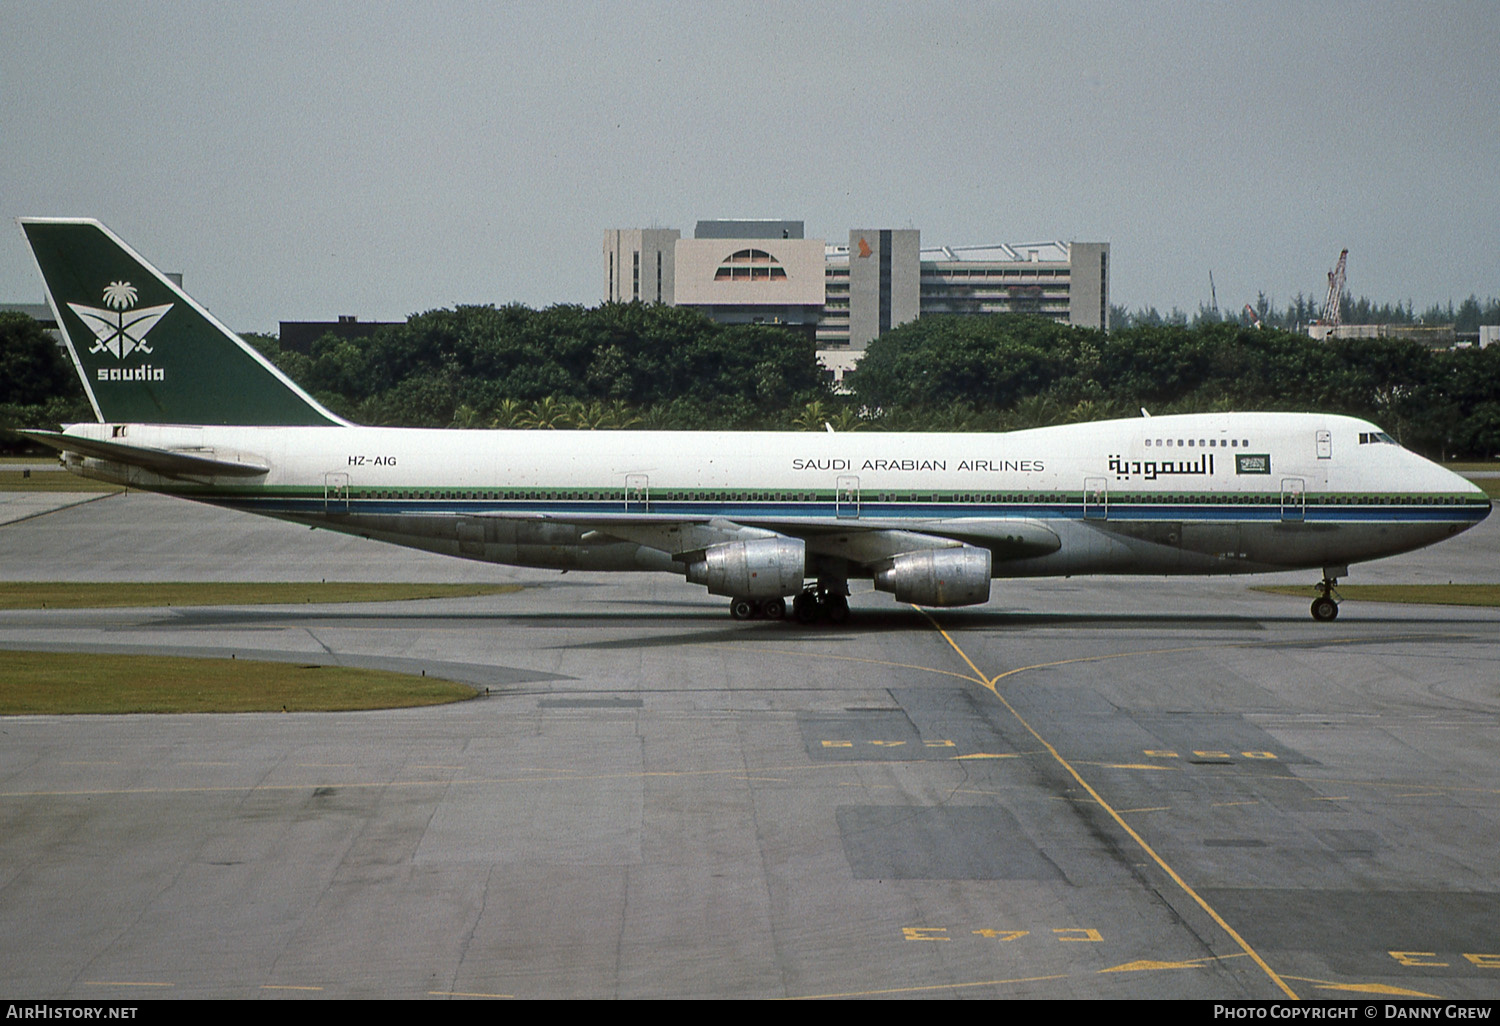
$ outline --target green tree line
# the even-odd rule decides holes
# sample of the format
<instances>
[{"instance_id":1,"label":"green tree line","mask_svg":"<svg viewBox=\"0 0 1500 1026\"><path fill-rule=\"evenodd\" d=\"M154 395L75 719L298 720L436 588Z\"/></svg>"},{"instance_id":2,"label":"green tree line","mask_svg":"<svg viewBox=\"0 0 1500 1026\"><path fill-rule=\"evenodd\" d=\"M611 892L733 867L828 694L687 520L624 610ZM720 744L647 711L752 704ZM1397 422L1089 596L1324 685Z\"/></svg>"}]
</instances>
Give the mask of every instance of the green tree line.
<instances>
[{"instance_id":1,"label":"green tree line","mask_svg":"<svg viewBox=\"0 0 1500 1026\"><path fill-rule=\"evenodd\" d=\"M690 309L634 303L546 308L471 306L427 312L365 340L347 341L328 336L314 344L310 356L281 350L273 338L251 339L290 376L335 411L359 423L475 427L621 426L754 428L776 426L781 413L821 397L827 390L811 338L782 329L760 325L723 326Z\"/></svg>"},{"instance_id":2,"label":"green tree line","mask_svg":"<svg viewBox=\"0 0 1500 1026\"><path fill-rule=\"evenodd\" d=\"M1111 328L1152 327L1226 322L1252 326L1258 319L1263 326L1299 331L1321 317L1323 298L1298 293L1286 306L1276 306L1261 292L1252 306L1254 318L1244 310L1214 309L1204 303L1191 317L1176 306L1164 314L1153 306L1131 311L1122 306L1110 306ZM1446 305L1434 303L1418 313L1412 302L1377 303L1365 297L1354 298L1346 292L1340 298L1340 315L1343 324L1453 325L1457 334L1475 334L1482 324L1500 324L1500 298L1480 300L1472 294L1455 306L1451 300Z\"/></svg>"},{"instance_id":3,"label":"green tree line","mask_svg":"<svg viewBox=\"0 0 1500 1026\"><path fill-rule=\"evenodd\" d=\"M595 308L463 307L420 314L367 340L349 341L326 336L307 354L282 350L274 336L252 336L250 341L329 407L357 423L442 427L728 429L993 431L1113 417L1239 409L1306 410L1351 414L1373 420L1416 451L1438 457L1489 457L1500 453L1500 347L1446 351L1392 339L1314 341L1301 334L1228 322L1135 325L1106 333L1022 315L921 318L873 341L843 395L832 393L806 336L769 326L722 326L691 310L643 304L609 304ZM48 427L93 417L70 366L37 323L21 315L0 315L0 427Z\"/></svg>"},{"instance_id":4,"label":"green tree line","mask_svg":"<svg viewBox=\"0 0 1500 1026\"><path fill-rule=\"evenodd\" d=\"M23 313L0 312L0 448L14 449L17 444L15 437L2 429L20 427L55 429L62 423L94 420L94 414L86 399L76 373L51 336L31 317Z\"/></svg>"},{"instance_id":5,"label":"green tree line","mask_svg":"<svg viewBox=\"0 0 1500 1026\"><path fill-rule=\"evenodd\" d=\"M1375 421L1412 449L1439 458L1500 455L1500 347L1435 350L1404 339L1313 340L1302 334L1226 323L1138 326L1105 333L1034 318L1002 315L990 318L924 318L893 330L874 342L848 381L862 404L889 425L966 430L1003 430L1075 421L1138 416L1143 406L1153 414L1238 410L1311 411L1348 414Z\"/></svg>"}]
</instances>

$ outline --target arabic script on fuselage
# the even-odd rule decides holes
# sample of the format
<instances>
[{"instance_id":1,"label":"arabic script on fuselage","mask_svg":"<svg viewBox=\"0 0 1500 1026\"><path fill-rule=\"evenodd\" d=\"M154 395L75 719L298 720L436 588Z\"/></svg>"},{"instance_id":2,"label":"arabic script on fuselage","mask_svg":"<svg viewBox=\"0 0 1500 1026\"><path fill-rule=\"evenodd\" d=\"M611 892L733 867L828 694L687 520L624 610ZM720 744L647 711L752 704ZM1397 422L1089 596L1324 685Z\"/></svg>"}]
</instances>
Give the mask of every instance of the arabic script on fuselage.
<instances>
[{"instance_id":1,"label":"arabic script on fuselage","mask_svg":"<svg viewBox=\"0 0 1500 1026\"><path fill-rule=\"evenodd\" d=\"M1163 476L1181 476L1185 475L1210 476L1214 473L1214 456L1210 453L1201 456L1195 460L1159 461L1131 461L1118 456L1111 456L1107 467L1116 474L1116 480L1127 480L1137 477L1147 480L1155 480Z\"/></svg>"}]
</instances>

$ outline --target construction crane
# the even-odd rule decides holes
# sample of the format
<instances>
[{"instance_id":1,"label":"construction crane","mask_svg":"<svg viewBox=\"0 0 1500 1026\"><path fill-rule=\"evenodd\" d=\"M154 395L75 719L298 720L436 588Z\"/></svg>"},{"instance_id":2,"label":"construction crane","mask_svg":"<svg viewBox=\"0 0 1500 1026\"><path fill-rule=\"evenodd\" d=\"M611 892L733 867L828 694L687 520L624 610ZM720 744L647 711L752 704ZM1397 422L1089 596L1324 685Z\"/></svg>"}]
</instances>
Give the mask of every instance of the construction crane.
<instances>
[{"instance_id":1,"label":"construction crane","mask_svg":"<svg viewBox=\"0 0 1500 1026\"><path fill-rule=\"evenodd\" d=\"M1346 279L1346 263L1349 249L1345 248L1341 252L1335 268L1328 273L1328 290L1321 317L1317 323L1332 329L1338 328L1341 322L1341 312L1340 299L1344 290Z\"/></svg>"}]
</instances>

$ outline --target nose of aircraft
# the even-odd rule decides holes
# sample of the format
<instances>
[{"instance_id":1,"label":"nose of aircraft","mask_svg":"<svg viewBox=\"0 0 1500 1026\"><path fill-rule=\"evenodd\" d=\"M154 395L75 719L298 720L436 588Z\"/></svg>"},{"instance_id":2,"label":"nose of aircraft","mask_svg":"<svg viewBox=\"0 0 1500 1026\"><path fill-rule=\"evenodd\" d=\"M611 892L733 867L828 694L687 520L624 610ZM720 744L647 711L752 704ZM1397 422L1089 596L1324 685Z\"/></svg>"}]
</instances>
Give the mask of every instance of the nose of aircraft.
<instances>
[{"instance_id":1,"label":"nose of aircraft","mask_svg":"<svg viewBox=\"0 0 1500 1026\"><path fill-rule=\"evenodd\" d=\"M1400 453L1402 464L1398 476L1402 481L1398 488L1407 488L1432 496L1444 504L1456 503L1456 508L1449 505L1446 511L1461 531L1482 521L1491 513L1492 503L1484 484L1491 480L1487 477L1474 480L1404 448ZM1500 483L1500 472L1477 471L1478 475L1494 473L1495 483Z\"/></svg>"},{"instance_id":2,"label":"nose of aircraft","mask_svg":"<svg viewBox=\"0 0 1500 1026\"><path fill-rule=\"evenodd\" d=\"M1500 469L1493 471L1470 471L1471 476L1445 468L1454 490L1477 496L1489 496L1481 482L1491 478L1500 480Z\"/></svg>"},{"instance_id":3,"label":"nose of aircraft","mask_svg":"<svg viewBox=\"0 0 1500 1026\"><path fill-rule=\"evenodd\" d=\"M1473 490L1480 495L1484 496L1485 500L1483 507L1483 512L1479 519L1483 519L1488 516L1492 510L1493 504L1488 493L1476 482L1470 481L1470 485Z\"/></svg>"},{"instance_id":4,"label":"nose of aircraft","mask_svg":"<svg viewBox=\"0 0 1500 1026\"><path fill-rule=\"evenodd\" d=\"M1444 469L1451 479L1451 486L1453 490L1466 496L1464 503L1465 507L1473 516L1472 523L1478 523L1487 517L1492 509L1492 501L1482 482L1488 478L1478 480ZM1500 471L1496 472L1476 472L1482 474L1493 473L1500 484Z\"/></svg>"}]
</instances>

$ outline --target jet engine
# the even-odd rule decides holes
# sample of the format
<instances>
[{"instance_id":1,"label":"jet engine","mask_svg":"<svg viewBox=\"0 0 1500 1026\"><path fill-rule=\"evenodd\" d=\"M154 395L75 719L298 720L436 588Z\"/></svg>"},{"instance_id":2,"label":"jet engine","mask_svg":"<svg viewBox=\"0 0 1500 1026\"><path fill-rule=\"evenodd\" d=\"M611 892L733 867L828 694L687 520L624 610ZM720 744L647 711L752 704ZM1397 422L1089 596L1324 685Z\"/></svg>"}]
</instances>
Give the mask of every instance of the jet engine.
<instances>
[{"instance_id":1,"label":"jet engine","mask_svg":"<svg viewBox=\"0 0 1500 1026\"><path fill-rule=\"evenodd\" d=\"M686 575L690 582L705 585L712 594L757 599L788 596L800 592L806 573L805 543L799 539L779 537L717 544L705 549L702 559L688 565Z\"/></svg>"},{"instance_id":2,"label":"jet engine","mask_svg":"<svg viewBox=\"0 0 1500 1026\"><path fill-rule=\"evenodd\" d=\"M966 545L961 547L913 551L895 556L889 567L874 573L874 587L893 593L899 602L933 606L959 606L985 603L989 600L991 580L991 553L987 549Z\"/></svg>"}]
</instances>

